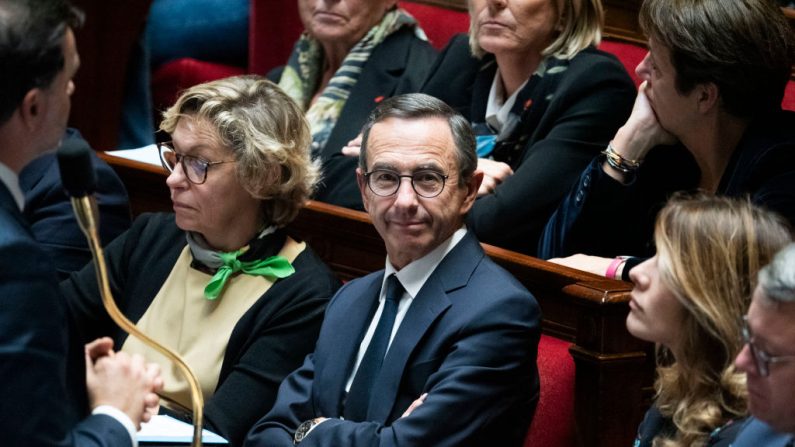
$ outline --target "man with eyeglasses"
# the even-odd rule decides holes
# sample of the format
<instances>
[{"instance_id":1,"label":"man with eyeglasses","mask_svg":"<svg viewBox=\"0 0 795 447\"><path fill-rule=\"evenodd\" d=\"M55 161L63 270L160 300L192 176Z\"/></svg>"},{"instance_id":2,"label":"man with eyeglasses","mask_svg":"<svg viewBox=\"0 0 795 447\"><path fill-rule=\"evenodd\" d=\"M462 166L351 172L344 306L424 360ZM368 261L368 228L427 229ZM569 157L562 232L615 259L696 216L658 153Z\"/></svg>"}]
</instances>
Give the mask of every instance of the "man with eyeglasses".
<instances>
[{"instance_id":1,"label":"man with eyeglasses","mask_svg":"<svg viewBox=\"0 0 795 447\"><path fill-rule=\"evenodd\" d=\"M753 416L740 433L732 447L792 447L795 442L795 244L791 244L776 255L772 263L759 272L759 283L756 289L746 319L743 333L746 345L735 360L736 367L747 374L750 412Z\"/></svg>"},{"instance_id":2,"label":"man with eyeglasses","mask_svg":"<svg viewBox=\"0 0 795 447\"><path fill-rule=\"evenodd\" d=\"M364 128L357 179L365 207L388 250L385 269L345 284L329 304L314 354L282 383L275 407L251 430L246 446L358 446L371 445L400 446L521 445L535 409L539 388L536 358L539 335L539 308L534 298L514 278L487 258L474 235L464 225L465 217L475 199L483 174L476 170L475 139L466 120L441 101L426 95L414 94L388 98L374 110Z\"/></svg>"}]
</instances>

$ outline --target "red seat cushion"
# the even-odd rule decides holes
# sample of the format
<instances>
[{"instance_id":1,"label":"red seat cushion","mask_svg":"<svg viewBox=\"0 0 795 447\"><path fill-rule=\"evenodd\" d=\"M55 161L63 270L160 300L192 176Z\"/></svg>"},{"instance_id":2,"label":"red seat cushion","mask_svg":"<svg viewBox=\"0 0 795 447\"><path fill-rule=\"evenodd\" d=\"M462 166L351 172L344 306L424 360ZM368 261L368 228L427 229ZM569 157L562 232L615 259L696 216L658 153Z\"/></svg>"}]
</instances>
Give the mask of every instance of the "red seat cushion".
<instances>
[{"instance_id":1,"label":"red seat cushion","mask_svg":"<svg viewBox=\"0 0 795 447\"><path fill-rule=\"evenodd\" d=\"M782 109L786 110L795 111L795 81L790 80L787 84L785 91L784 97L782 103Z\"/></svg>"},{"instance_id":2,"label":"red seat cushion","mask_svg":"<svg viewBox=\"0 0 795 447\"><path fill-rule=\"evenodd\" d=\"M435 48L440 49L444 47L453 35L468 31L469 27L469 16L468 12L406 1L401 1L400 6L411 14L419 22L426 34L430 42Z\"/></svg>"},{"instance_id":3,"label":"red seat cushion","mask_svg":"<svg viewBox=\"0 0 795 447\"><path fill-rule=\"evenodd\" d=\"M541 390L537 409L524 443L525 447L551 446L558 447L567 447L575 445L574 395L575 367L574 362L569 352L570 343L553 337L542 335L539 343L537 364L539 372Z\"/></svg>"},{"instance_id":4,"label":"red seat cushion","mask_svg":"<svg viewBox=\"0 0 795 447\"><path fill-rule=\"evenodd\" d=\"M152 88L153 102L156 108L161 109L174 103L181 91L195 85L213 80L246 73L246 68L201 61L190 58L181 58L164 64L156 69L152 74L151 84Z\"/></svg>"},{"instance_id":5,"label":"red seat cushion","mask_svg":"<svg viewBox=\"0 0 795 447\"><path fill-rule=\"evenodd\" d=\"M623 65L635 83L636 87L643 81L635 74L635 69L644 58L648 51L646 47L626 42L611 40L603 40L599 46L599 49L612 54L616 56Z\"/></svg>"}]
</instances>

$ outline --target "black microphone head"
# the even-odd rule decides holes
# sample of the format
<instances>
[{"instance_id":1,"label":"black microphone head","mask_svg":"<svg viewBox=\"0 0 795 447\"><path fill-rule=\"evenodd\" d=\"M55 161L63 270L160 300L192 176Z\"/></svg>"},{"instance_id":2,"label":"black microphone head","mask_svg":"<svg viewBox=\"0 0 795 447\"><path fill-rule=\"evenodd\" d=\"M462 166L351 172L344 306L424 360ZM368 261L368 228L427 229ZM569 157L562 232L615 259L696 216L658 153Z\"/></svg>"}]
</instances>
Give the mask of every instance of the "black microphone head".
<instances>
[{"instance_id":1,"label":"black microphone head","mask_svg":"<svg viewBox=\"0 0 795 447\"><path fill-rule=\"evenodd\" d=\"M96 184L96 176L93 167L93 162L88 147L81 145L62 145L57 152L60 173L63 185L68 195L72 197L83 197L94 192Z\"/></svg>"}]
</instances>

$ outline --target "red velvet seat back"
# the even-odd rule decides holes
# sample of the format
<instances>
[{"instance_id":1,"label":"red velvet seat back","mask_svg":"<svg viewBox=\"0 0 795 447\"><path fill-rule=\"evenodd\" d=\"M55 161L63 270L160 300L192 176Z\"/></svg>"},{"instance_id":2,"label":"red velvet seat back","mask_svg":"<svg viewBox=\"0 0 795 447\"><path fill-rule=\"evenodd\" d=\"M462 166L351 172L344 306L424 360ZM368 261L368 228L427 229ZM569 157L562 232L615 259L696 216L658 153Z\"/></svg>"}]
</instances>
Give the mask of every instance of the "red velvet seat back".
<instances>
[{"instance_id":1,"label":"red velvet seat back","mask_svg":"<svg viewBox=\"0 0 795 447\"><path fill-rule=\"evenodd\" d=\"M795 81L790 80L787 85L785 91L784 97L782 103L782 109L786 110L795 111Z\"/></svg>"},{"instance_id":2,"label":"red velvet seat back","mask_svg":"<svg viewBox=\"0 0 795 447\"><path fill-rule=\"evenodd\" d=\"M417 19L425 32L431 44L438 49L442 49L454 34L468 32L469 26L469 16L468 12L448 9L446 8L407 1L401 1L399 5Z\"/></svg>"},{"instance_id":3,"label":"red velvet seat back","mask_svg":"<svg viewBox=\"0 0 795 447\"><path fill-rule=\"evenodd\" d=\"M273 68L286 63L296 41L304 29L299 17L296 0L251 0L249 39L249 72L264 75Z\"/></svg>"},{"instance_id":4,"label":"red velvet seat back","mask_svg":"<svg viewBox=\"0 0 795 447\"><path fill-rule=\"evenodd\" d=\"M524 443L525 447L551 446L558 447L575 447L574 391L575 387L575 364L568 350L571 343L542 334L539 345L537 362L541 385L540 397L535 414Z\"/></svg>"},{"instance_id":5,"label":"red velvet seat back","mask_svg":"<svg viewBox=\"0 0 795 447\"><path fill-rule=\"evenodd\" d=\"M616 56L623 65L635 83L636 87L643 81L635 74L635 69L644 58L648 51L644 46L626 42L614 40L603 40L599 47L599 49L612 54Z\"/></svg>"},{"instance_id":6,"label":"red velvet seat back","mask_svg":"<svg viewBox=\"0 0 795 447\"><path fill-rule=\"evenodd\" d=\"M161 111L175 102L181 91L195 85L214 80L247 73L245 68L203 61L191 58L182 58L165 63L152 73L151 84L153 103L156 110Z\"/></svg>"}]
</instances>

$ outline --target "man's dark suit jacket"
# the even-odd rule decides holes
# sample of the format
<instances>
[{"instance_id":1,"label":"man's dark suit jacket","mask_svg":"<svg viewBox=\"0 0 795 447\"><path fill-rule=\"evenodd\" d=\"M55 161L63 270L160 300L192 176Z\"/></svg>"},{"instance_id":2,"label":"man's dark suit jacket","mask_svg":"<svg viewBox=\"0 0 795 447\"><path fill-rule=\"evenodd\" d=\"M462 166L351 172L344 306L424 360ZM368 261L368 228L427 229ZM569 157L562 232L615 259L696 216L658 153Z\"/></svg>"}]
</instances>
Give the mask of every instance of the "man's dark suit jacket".
<instances>
[{"instance_id":1,"label":"man's dark suit jacket","mask_svg":"<svg viewBox=\"0 0 795 447\"><path fill-rule=\"evenodd\" d=\"M26 166L19 174L20 187L25 195L25 216L30 225L35 237L52 258L61 279L65 278L68 274L81 268L91 260L91 256L86 239L79 227L73 213L71 203L63 188L55 153L48 153L38 158ZM97 181L95 196L100 214L100 236L103 246L128 229L131 224L131 216L127 192L122 182L111 167L90 150ZM62 146L85 147L90 148L77 130L69 128L62 142Z\"/></svg>"},{"instance_id":2,"label":"man's dark suit jacket","mask_svg":"<svg viewBox=\"0 0 795 447\"><path fill-rule=\"evenodd\" d=\"M795 446L795 434L783 434L775 431L765 423L755 418L751 417L742 428L735 441L731 447L791 447Z\"/></svg>"},{"instance_id":3,"label":"man's dark suit jacket","mask_svg":"<svg viewBox=\"0 0 795 447\"><path fill-rule=\"evenodd\" d=\"M321 416L331 418L316 427L301 444L308 446L482 446L487 445L520 446L533 415L538 396L539 386L536 358L540 330L538 305L530 293L510 275L487 258L474 235L469 233L441 262L414 299L391 344L374 387L366 421L341 420L346 385L362 339L375 311L384 273L380 271L347 283L329 303L315 352L306 358L304 365L283 381L274 408L251 430L246 446L291 446L294 433L300 422ZM425 402L408 417L400 418L408 406L423 393L428 393Z\"/></svg>"},{"instance_id":4,"label":"man's dark suit jacket","mask_svg":"<svg viewBox=\"0 0 795 447\"><path fill-rule=\"evenodd\" d=\"M5 185L0 182L0 385L2 392L0 403L0 445L33 447L42 446L130 446L129 434L121 424L107 415L97 415L81 420L86 413L85 400L85 373L82 347L70 342L69 325L65 303L58 293L55 270L50 257L35 240L30 228Z\"/></svg>"},{"instance_id":5,"label":"man's dark suit jacket","mask_svg":"<svg viewBox=\"0 0 795 447\"><path fill-rule=\"evenodd\" d=\"M323 179L315 195L316 200L356 209L362 209L361 199L354 173L358 163L358 157L346 157L339 151L351 140L359 134L368 116L381 100L397 95L419 91L420 86L436 56L436 52L428 42L421 40L414 35L413 29L405 27L388 37L373 50L346 102L321 154L323 165ZM275 82L280 79L282 71L280 67L268 74L268 78Z\"/></svg>"}]
</instances>

